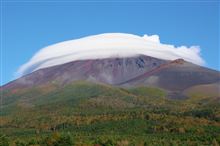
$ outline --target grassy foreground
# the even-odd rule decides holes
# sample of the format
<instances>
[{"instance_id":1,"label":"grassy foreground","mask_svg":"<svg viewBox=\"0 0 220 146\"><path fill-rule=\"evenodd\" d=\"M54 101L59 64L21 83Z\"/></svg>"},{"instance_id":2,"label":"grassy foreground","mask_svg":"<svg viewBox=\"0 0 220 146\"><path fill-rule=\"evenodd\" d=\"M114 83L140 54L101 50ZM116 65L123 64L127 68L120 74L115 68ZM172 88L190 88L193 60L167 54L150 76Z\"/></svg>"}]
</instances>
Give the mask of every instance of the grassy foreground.
<instances>
[{"instance_id":1,"label":"grassy foreground","mask_svg":"<svg viewBox=\"0 0 220 146\"><path fill-rule=\"evenodd\" d=\"M218 146L220 142L220 103L219 98L206 96L199 98L195 96L179 100L166 98L167 94L164 90L148 87L140 87L129 89L124 89L105 85L82 82L78 82L63 87L59 87L55 84L46 85L43 87L38 87L14 91L3 91L3 104L0 117L0 146L69 146L73 145L96 146L123 146L138 145L142 146L154 145L156 146L169 145L209 145Z\"/></svg>"}]
</instances>

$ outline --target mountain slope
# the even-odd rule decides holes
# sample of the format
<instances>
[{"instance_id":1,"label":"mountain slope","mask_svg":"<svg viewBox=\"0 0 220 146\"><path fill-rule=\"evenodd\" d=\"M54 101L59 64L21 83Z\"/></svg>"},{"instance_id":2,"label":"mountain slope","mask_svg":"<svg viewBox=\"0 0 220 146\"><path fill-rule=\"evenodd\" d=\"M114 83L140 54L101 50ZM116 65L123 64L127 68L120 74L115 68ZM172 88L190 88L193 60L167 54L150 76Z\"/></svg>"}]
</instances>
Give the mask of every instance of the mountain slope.
<instances>
[{"instance_id":1,"label":"mountain slope","mask_svg":"<svg viewBox=\"0 0 220 146\"><path fill-rule=\"evenodd\" d=\"M67 134L74 139L76 145L89 145L93 146L97 144L106 145L110 142L114 145L118 145L118 142L127 141L128 145L143 145L143 143L150 145L162 145L165 143L184 145L211 145L214 140L219 142L220 110L220 102L219 98L207 98L203 99L199 98L194 98L179 100L166 99L167 92L158 88L144 87L122 88L104 84L81 81L77 81L61 86L54 84L48 84L40 86L27 88L16 90L5 92L3 96L3 106L1 107L0 124L0 134L2 139L2 134L6 135L10 141L10 145L14 145L19 146L18 142L33 146L33 142L39 145L45 145L50 146L57 142L60 134Z\"/></svg>"},{"instance_id":2,"label":"mountain slope","mask_svg":"<svg viewBox=\"0 0 220 146\"><path fill-rule=\"evenodd\" d=\"M43 85L43 84L55 82L61 85L67 84L73 81L84 80L95 82L99 82L114 85L125 81L130 78L133 78L151 70L164 63L168 61L162 60L142 55L142 56L133 57L127 58L112 58L102 59L88 60L76 61L65 64L47 68L36 71L30 74L20 78L2 87L8 89L23 88L33 86Z\"/></svg>"},{"instance_id":3,"label":"mountain slope","mask_svg":"<svg viewBox=\"0 0 220 146\"><path fill-rule=\"evenodd\" d=\"M220 73L216 71L212 70L199 66L193 64L185 61L181 59L180 59L165 63L150 71L143 74L142 75L128 81L124 83L127 84L133 84L133 86L141 84L142 85L148 85L148 84L152 85L172 91L181 91L195 85L205 84L216 83L220 81Z\"/></svg>"},{"instance_id":4,"label":"mountain slope","mask_svg":"<svg viewBox=\"0 0 220 146\"><path fill-rule=\"evenodd\" d=\"M112 58L89 60L76 61L60 65L38 70L30 74L20 78L7 84L2 87L4 91L5 90L17 89L22 88L39 86L41 85L54 83L60 86L68 84L74 81L87 81L97 83L101 83L124 87L147 86L153 86L165 89L171 91L182 91L193 86L203 84L218 83L220 80L220 73L216 71L192 64L181 59L179 59L172 61L164 60L142 55L138 56L125 58Z\"/></svg>"}]
</instances>

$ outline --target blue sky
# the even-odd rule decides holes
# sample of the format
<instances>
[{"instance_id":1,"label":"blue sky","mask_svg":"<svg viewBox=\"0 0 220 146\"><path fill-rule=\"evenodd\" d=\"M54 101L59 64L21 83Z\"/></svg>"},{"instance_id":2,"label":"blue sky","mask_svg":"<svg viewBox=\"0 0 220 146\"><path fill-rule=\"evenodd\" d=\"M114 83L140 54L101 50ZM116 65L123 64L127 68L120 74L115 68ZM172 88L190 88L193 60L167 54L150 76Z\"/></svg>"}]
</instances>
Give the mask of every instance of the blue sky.
<instances>
[{"instance_id":1,"label":"blue sky","mask_svg":"<svg viewBox=\"0 0 220 146\"><path fill-rule=\"evenodd\" d=\"M215 1L185 2L175 2L171 1L167 2L146 2L142 1L136 2L94 2L73 2L69 1L63 2L29 2L24 2L3 1L1 9L1 25L2 29L1 46L2 52L1 59L2 75L1 85L6 83L14 79L14 74L21 65L25 63L41 48L55 43L63 41L101 33L114 32L133 33L131 34L141 35L146 34L151 35L156 34L160 36L160 42L168 44L172 44L176 46L187 45L185 46L198 45L201 47L201 55L206 62L206 66L220 71L220 65L219 57L220 53L219 40L219 2Z\"/></svg>"}]
</instances>

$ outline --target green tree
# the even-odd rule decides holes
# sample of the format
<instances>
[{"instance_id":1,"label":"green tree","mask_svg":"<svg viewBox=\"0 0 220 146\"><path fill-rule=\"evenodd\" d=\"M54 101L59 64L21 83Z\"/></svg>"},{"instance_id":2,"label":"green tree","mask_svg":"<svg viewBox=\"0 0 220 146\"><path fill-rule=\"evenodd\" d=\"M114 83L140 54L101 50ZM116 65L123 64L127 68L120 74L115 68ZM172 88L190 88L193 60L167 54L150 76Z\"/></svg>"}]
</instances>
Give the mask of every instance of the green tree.
<instances>
[{"instance_id":1,"label":"green tree","mask_svg":"<svg viewBox=\"0 0 220 146\"><path fill-rule=\"evenodd\" d=\"M48 137L43 141L43 145L44 144L47 146L72 146L74 145L74 141L70 134L69 133L65 134L61 134L56 132L57 133L53 133L50 137Z\"/></svg>"},{"instance_id":2,"label":"green tree","mask_svg":"<svg viewBox=\"0 0 220 146\"><path fill-rule=\"evenodd\" d=\"M9 146L9 142L6 136L4 135L0 135L0 146Z\"/></svg>"}]
</instances>

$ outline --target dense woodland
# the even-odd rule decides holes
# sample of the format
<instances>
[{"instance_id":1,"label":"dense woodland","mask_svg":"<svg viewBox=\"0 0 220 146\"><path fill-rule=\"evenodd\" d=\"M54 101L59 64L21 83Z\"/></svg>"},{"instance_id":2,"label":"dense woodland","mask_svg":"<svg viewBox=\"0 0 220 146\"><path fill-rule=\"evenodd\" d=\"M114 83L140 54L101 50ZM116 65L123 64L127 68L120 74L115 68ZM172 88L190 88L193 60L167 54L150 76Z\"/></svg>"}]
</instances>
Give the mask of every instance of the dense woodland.
<instances>
[{"instance_id":1,"label":"dense woodland","mask_svg":"<svg viewBox=\"0 0 220 146\"><path fill-rule=\"evenodd\" d=\"M189 145L194 146L209 145L218 146L220 143L220 97L206 97L202 95L193 94L186 98L182 99L171 99L167 97L168 93L160 89L148 87L142 87L127 89L95 84L85 83L78 83L66 86L61 89L55 87L49 86L41 88L33 88L19 92L14 92L10 91L4 92L3 105L0 117L0 146L69 146L73 145L90 146L149 146L153 145L158 146L168 145L166 146Z\"/></svg>"}]
</instances>

